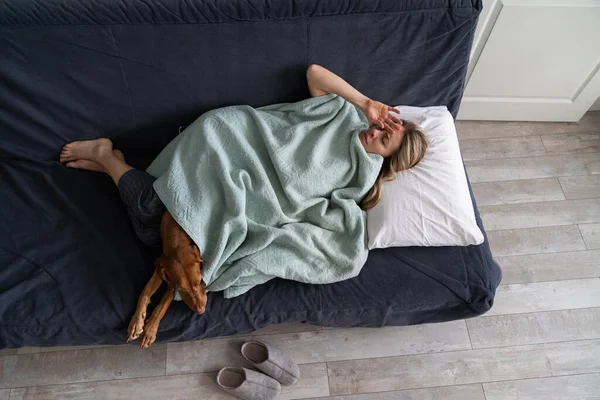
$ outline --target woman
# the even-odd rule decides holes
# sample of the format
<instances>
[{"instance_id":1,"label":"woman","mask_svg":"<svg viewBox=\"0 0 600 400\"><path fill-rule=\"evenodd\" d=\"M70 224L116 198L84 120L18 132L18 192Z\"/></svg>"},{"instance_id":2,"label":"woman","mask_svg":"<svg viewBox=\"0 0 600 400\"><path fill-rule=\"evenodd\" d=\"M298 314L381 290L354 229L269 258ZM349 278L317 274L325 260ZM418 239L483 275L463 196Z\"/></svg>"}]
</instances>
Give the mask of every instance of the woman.
<instances>
[{"instance_id":1,"label":"woman","mask_svg":"<svg viewBox=\"0 0 600 400\"><path fill-rule=\"evenodd\" d=\"M416 165L424 157L427 147L427 142L425 134L417 124L400 119L389 112L400 113L397 109L366 97L338 76L321 66L314 64L307 69L307 79L310 92L313 97L333 93L337 94L353 104L363 112L372 126L367 130L358 136L367 152L381 155L384 159L383 165L375 184L362 201L360 206L365 210L371 209L379 202L384 181L394 180L396 172L408 169Z\"/></svg>"},{"instance_id":2,"label":"woman","mask_svg":"<svg viewBox=\"0 0 600 400\"><path fill-rule=\"evenodd\" d=\"M413 167L423 158L427 147L427 140L422 130L414 123L400 119L389 112L399 113L396 109L366 97L338 76L324 68L313 64L307 69L307 79L310 92L313 97L334 93L351 103L363 112L371 126L367 130L359 134L360 141L366 152L381 155L384 160L376 182L361 202L361 207L365 210L372 208L380 201L383 181L394 179L396 172ZM152 187L154 178L145 172L135 169L126 163L123 154L118 150L114 150L111 140L104 138L94 140L73 142L65 145L59 158L67 167L108 173L118 187L121 197L126 205L137 235L146 244L152 246L160 244L159 230L161 217L165 209Z\"/></svg>"}]
</instances>

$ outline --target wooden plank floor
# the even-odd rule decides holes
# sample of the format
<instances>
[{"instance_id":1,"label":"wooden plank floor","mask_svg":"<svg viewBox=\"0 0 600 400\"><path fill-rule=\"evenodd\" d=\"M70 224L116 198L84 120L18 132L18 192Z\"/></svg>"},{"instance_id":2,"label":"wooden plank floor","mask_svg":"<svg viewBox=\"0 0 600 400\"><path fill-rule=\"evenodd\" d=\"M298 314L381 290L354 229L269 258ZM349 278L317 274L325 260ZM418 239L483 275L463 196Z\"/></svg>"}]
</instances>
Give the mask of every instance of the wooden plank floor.
<instances>
[{"instance_id":1,"label":"wooden plank floor","mask_svg":"<svg viewBox=\"0 0 600 400\"><path fill-rule=\"evenodd\" d=\"M0 400L35 399L198 399L209 400L234 399L215 387L216 370L227 364L247 365L239 355L239 346L246 337L255 337L283 348L300 364L302 378L298 384L283 391L281 399L408 400L600 399L600 112L589 113L578 123L457 122L463 154L495 256L503 268L504 277L493 309L483 317L440 324L376 329L327 329L299 324L269 327L250 336L212 339L202 341L156 345L144 351L132 346L106 346L15 349L0 351Z\"/></svg>"}]
</instances>

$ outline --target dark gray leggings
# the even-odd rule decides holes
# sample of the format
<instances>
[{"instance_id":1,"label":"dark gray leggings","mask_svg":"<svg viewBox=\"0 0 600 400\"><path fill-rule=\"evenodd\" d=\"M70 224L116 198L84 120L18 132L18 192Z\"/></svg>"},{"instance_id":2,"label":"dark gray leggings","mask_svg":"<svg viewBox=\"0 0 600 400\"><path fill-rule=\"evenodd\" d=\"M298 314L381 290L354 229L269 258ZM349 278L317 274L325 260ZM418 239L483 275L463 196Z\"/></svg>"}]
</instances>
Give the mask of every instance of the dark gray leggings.
<instances>
[{"instance_id":1,"label":"dark gray leggings","mask_svg":"<svg viewBox=\"0 0 600 400\"><path fill-rule=\"evenodd\" d=\"M120 179L117 186L122 200L125 204L136 234L141 241L146 245L150 247L161 247L160 226L162 216L166 209L153 188L154 177L143 171L135 169L127 171Z\"/></svg>"}]
</instances>

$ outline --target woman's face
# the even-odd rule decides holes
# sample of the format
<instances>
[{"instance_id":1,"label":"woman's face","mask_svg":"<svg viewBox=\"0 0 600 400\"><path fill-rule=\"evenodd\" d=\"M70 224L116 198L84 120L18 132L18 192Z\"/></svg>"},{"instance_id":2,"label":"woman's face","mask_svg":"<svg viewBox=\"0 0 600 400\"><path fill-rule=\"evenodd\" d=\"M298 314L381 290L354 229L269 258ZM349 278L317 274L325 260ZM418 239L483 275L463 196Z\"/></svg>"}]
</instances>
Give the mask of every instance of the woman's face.
<instances>
[{"instance_id":1,"label":"woman's face","mask_svg":"<svg viewBox=\"0 0 600 400\"><path fill-rule=\"evenodd\" d=\"M365 150L369 153L378 154L385 158L391 156L399 147L402 141L404 134L404 127L402 127L398 130L396 130L392 133L382 130L374 124L367 130L359 134L359 138Z\"/></svg>"}]
</instances>

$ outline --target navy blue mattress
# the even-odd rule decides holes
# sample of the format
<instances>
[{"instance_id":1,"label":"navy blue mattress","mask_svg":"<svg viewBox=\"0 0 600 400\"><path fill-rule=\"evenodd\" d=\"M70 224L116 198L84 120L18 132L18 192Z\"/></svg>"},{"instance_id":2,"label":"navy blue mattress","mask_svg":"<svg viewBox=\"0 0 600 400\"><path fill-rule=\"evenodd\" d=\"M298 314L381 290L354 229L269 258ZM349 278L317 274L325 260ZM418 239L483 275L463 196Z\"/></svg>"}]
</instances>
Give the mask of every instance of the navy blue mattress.
<instances>
[{"instance_id":1,"label":"navy blue mattress","mask_svg":"<svg viewBox=\"0 0 600 400\"><path fill-rule=\"evenodd\" d=\"M152 273L157 250L146 248L137 240L114 185L106 175L67 169L56 160L65 142L108 136L136 167L145 168L178 131L208 109L235 104L263 105L296 101L309 96L304 73L310 63L318 63L341 75L366 95L389 104L446 105L456 116L462 94L470 49L481 3L474 0L242 0L8 0L0 3L0 347L122 343L139 294ZM394 248L372 251L359 277L330 285L310 285L275 279L235 299L225 300L220 292L210 294L206 314L197 317L183 303L173 304L159 328L158 341L180 341L246 332L274 323L299 321L341 327L403 325L436 322L476 316L490 309L501 274L486 242L479 246L435 248Z\"/></svg>"}]
</instances>

